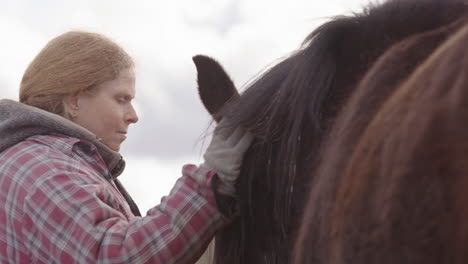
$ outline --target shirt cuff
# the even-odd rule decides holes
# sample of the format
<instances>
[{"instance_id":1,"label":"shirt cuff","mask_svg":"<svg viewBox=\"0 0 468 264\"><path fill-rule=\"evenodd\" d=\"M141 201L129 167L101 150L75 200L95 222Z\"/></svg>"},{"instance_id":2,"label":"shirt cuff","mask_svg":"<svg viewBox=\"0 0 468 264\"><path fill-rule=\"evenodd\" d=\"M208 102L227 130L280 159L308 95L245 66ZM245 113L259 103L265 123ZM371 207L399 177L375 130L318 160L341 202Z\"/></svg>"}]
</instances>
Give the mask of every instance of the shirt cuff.
<instances>
[{"instance_id":1,"label":"shirt cuff","mask_svg":"<svg viewBox=\"0 0 468 264\"><path fill-rule=\"evenodd\" d=\"M215 202L218 209L227 219L231 219L239 214L239 206L238 199L235 197L222 194L216 191L218 189L217 187L220 181L215 171L209 169L202 166L199 167L193 164L189 164L184 166L182 170L183 174L191 177L198 183L205 186L209 186L213 193Z\"/></svg>"}]
</instances>

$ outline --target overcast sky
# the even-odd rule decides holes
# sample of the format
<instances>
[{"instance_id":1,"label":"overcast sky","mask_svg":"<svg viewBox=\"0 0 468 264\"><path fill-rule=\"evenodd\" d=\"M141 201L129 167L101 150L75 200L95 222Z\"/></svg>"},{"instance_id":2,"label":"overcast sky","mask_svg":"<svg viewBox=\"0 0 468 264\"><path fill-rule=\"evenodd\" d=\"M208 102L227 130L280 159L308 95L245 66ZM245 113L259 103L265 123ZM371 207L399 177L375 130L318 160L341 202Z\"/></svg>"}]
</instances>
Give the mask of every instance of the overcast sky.
<instances>
[{"instance_id":1,"label":"overcast sky","mask_svg":"<svg viewBox=\"0 0 468 264\"><path fill-rule=\"evenodd\" d=\"M196 89L196 72L191 57L197 54L205 54L213 57L222 63L240 90L247 81L273 62L297 48L305 37L318 25L326 21L329 17L360 10L367 0L329 0L325 1L299 0L176 0L170 1L148 0L131 1L115 0L88 0L74 1L52 0L1 0L0 33L2 37L0 53L0 97L17 100L19 82L28 64L50 39L64 32L77 29L102 33L119 43L136 60L137 92L135 105L141 121L130 127L129 137L123 146L121 152L127 162L127 169L120 178L140 207L142 214L159 202L161 197L168 193L179 176L182 165L188 163L201 164L203 151L209 142L208 129L211 120L201 104Z\"/></svg>"}]
</instances>

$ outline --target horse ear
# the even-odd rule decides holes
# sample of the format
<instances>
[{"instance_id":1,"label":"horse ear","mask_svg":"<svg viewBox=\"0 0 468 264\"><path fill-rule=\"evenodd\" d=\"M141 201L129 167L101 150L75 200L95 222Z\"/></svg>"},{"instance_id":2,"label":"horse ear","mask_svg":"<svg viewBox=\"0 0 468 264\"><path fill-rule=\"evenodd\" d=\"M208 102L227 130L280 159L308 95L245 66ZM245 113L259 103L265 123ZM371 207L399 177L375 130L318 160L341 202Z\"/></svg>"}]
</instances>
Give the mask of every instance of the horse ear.
<instances>
[{"instance_id":1,"label":"horse ear","mask_svg":"<svg viewBox=\"0 0 468 264\"><path fill-rule=\"evenodd\" d=\"M221 118L218 114L221 109L229 100L240 96L232 80L220 64L215 60L209 57L202 55L197 55L192 58L197 70L197 78L199 95L203 104L207 110L218 123Z\"/></svg>"}]
</instances>

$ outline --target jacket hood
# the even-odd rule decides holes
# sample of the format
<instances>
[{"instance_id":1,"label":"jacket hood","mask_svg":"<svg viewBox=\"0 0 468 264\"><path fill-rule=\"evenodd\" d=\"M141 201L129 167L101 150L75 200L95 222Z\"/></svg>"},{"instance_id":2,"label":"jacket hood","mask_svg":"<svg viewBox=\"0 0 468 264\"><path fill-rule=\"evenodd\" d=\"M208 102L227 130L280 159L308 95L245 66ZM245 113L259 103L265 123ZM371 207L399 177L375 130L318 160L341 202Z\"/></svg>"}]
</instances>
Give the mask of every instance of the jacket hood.
<instances>
[{"instance_id":1,"label":"jacket hood","mask_svg":"<svg viewBox=\"0 0 468 264\"><path fill-rule=\"evenodd\" d=\"M57 133L87 141L95 145L98 151L102 157L113 177L114 178L118 177L123 171L125 167L125 162L120 154L112 150L101 142L101 141L95 134L65 118L47 111L8 99L0 99L0 152L34 135Z\"/></svg>"}]
</instances>

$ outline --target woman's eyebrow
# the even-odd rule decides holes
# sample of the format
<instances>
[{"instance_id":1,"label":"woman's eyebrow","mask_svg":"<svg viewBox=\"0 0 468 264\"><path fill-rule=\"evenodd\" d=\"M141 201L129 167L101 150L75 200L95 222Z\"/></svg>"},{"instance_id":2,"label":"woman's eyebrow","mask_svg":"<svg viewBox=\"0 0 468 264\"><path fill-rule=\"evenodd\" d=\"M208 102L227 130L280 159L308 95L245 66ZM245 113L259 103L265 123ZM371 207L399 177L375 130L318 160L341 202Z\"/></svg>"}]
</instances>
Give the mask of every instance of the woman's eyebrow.
<instances>
[{"instance_id":1,"label":"woman's eyebrow","mask_svg":"<svg viewBox=\"0 0 468 264\"><path fill-rule=\"evenodd\" d=\"M127 99L131 99L131 100L135 99L135 96L130 94L131 93L123 92L117 92L115 96L118 97L125 97Z\"/></svg>"}]
</instances>

